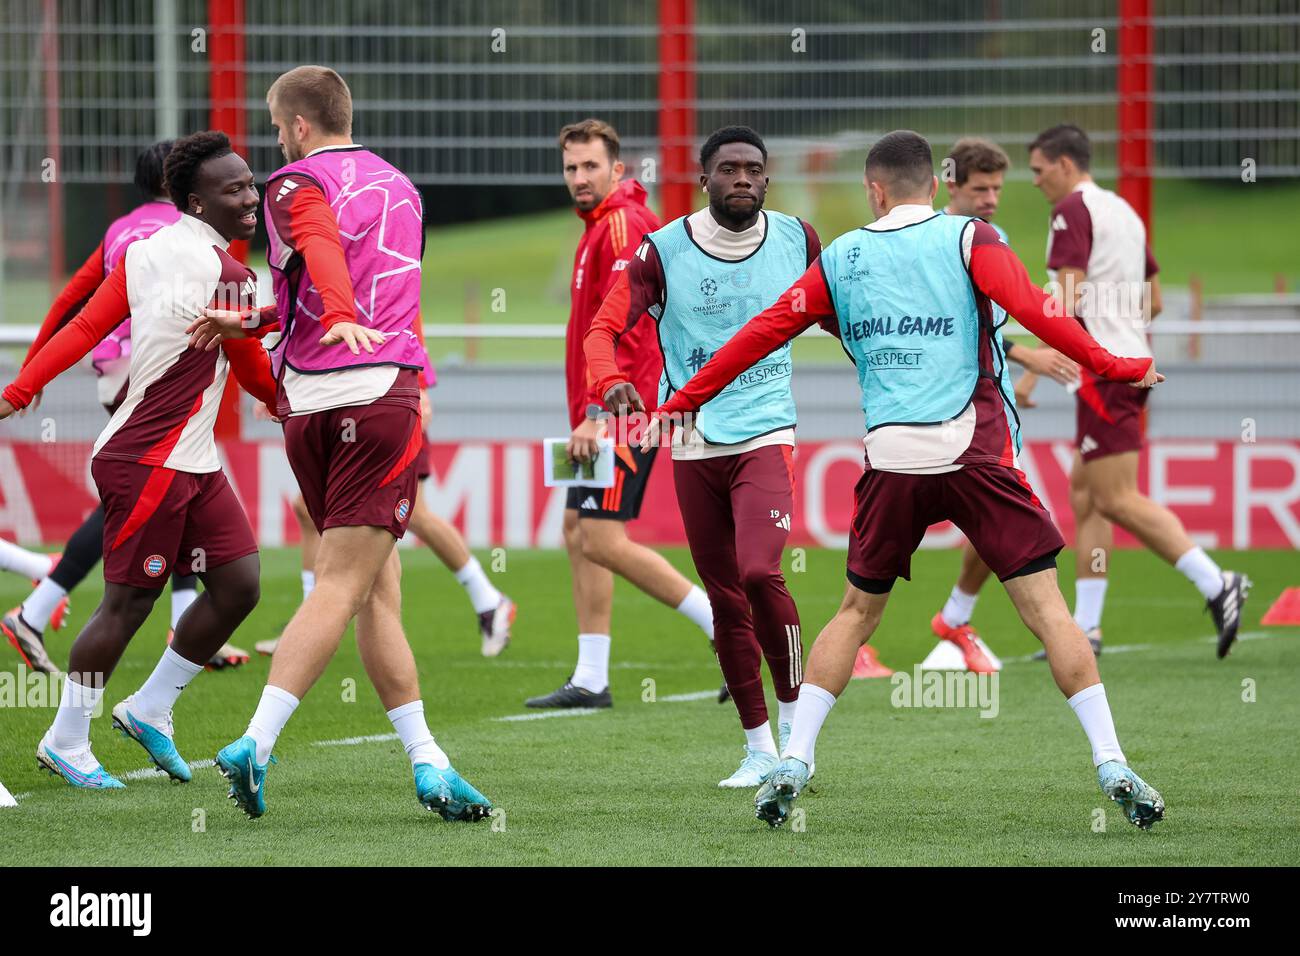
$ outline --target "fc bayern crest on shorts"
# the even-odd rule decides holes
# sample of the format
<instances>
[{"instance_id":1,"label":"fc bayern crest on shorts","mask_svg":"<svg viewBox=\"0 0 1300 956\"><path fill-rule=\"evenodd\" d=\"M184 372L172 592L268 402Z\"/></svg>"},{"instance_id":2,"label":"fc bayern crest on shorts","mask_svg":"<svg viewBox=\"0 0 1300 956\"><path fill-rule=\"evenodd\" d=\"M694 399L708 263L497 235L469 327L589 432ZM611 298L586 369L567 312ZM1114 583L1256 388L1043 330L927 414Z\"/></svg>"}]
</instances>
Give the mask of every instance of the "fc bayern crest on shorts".
<instances>
[{"instance_id":1,"label":"fc bayern crest on shorts","mask_svg":"<svg viewBox=\"0 0 1300 956\"><path fill-rule=\"evenodd\" d=\"M410 501L406 498L402 498L397 504L394 512L395 516L398 521L405 521L409 513L410 507Z\"/></svg>"},{"instance_id":2,"label":"fc bayern crest on shorts","mask_svg":"<svg viewBox=\"0 0 1300 956\"><path fill-rule=\"evenodd\" d=\"M160 576L166 571L166 560L162 555L154 554L146 558L143 564L143 569L148 576L155 578Z\"/></svg>"}]
</instances>

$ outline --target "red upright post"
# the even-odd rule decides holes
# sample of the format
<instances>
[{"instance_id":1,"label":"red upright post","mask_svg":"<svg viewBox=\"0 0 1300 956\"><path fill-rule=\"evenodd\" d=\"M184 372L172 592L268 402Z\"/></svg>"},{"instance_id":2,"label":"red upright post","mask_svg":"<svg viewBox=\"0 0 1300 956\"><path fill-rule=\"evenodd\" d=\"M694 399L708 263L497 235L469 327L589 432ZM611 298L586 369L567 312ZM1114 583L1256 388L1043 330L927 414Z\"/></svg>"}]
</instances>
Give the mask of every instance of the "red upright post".
<instances>
[{"instance_id":1,"label":"red upright post","mask_svg":"<svg viewBox=\"0 0 1300 956\"><path fill-rule=\"evenodd\" d=\"M58 11L56 0L45 0L43 10L42 41L42 55L44 62L45 106L44 112L48 157L53 163L53 179L47 182L47 211L50 239L48 269L51 294L56 294L62 287L66 279L63 171L61 167Z\"/></svg>"},{"instance_id":2,"label":"red upright post","mask_svg":"<svg viewBox=\"0 0 1300 956\"><path fill-rule=\"evenodd\" d=\"M694 163L692 156L695 134L695 97L694 0L660 0L659 73L659 121L660 161L659 176L662 218L666 221L691 213Z\"/></svg>"},{"instance_id":3,"label":"red upright post","mask_svg":"<svg viewBox=\"0 0 1300 956\"><path fill-rule=\"evenodd\" d=\"M1119 0L1119 15L1117 92L1118 98L1117 122L1118 130L1118 192L1138 213L1146 225L1149 239L1152 233L1152 171L1154 167L1154 35L1151 0Z\"/></svg>"},{"instance_id":4,"label":"red upright post","mask_svg":"<svg viewBox=\"0 0 1300 956\"><path fill-rule=\"evenodd\" d=\"M208 0L209 35L208 46L210 73L210 128L226 132L236 153L246 156L245 83L245 28L243 0ZM238 386L232 375L226 382L215 428L215 436L221 440L238 440L241 436L240 398ZM248 244L242 240L231 243L229 253L241 262L247 262Z\"/></svg>"}]
</instances>

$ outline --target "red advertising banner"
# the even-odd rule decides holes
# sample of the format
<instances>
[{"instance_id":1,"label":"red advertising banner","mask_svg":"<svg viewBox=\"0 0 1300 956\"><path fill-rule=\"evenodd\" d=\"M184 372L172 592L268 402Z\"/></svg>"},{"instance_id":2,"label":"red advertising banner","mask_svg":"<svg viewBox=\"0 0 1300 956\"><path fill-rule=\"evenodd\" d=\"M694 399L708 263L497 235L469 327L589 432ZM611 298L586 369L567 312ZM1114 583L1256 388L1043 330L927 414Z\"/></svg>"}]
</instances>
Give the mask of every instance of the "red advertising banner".
<instances>
[{"instance_id":1,"label":"red advertising banner","mask_svg":"<svg viewBox=\"0 0 1300 956\"><path fill-rule=\"evenodd\" d=\"M1300 441L1156 441L1142 454L1140 484L1152 497L1175 510L1196 542L1211 548L1300 548ZM433 473L423 487L431 509L455 522L473 547L560 547L565 490L543 487L541 443L500 441L433 445ZM0 536L23 543L57 543L65 539L97 501L88 468L89 443L0 442ZM852 509L852 489L863 467L861 442L804 442L795 454L796 489L791 544L844 547ZM290 507L298 488L279 442L221 442L223 465L263 545L295 544L299 534ZM1021 468L1068 538L1073 530L1067 479L1074 448L1064 442L1029 442L1021 456ZM632 536L645 543L685 544L666 452L657 461L639 520L632 525ZM960 533L950 525L935 525L926 538L927 547L950 547L960 541ZM1120 532L1116 542L1125 547L1136 543Z\"/></svg>"}]
</instances>

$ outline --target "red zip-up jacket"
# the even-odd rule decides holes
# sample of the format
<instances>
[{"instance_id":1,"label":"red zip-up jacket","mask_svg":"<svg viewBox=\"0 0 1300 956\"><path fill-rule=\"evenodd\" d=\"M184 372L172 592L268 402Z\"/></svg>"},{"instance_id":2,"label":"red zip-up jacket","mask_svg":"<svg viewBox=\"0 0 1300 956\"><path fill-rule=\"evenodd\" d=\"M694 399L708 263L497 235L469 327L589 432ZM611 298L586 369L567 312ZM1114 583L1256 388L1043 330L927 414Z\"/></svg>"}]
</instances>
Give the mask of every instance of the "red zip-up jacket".
<instances>
[{"instance_id":1,"label":"red zip-up jacket","mask_svg":"<svg viewBox=\"0 0 1300 956\"><path fill-rule=\"evenodd\" d=\"M566 377L568 406L571 428L583 422L588 404L603 405L603 398L588 370L582 343L603 301L646 234L660 228L660 221L646 205L646 190L635 180L622 180L598 206L589 212L577 211L587 225L575 254L571 291L571 310L566 332ZM654 409L663 362L657 339L657 325L653 322L640 322L618 342L617 364L647 404L647 411Z\"/></svg>"}]
</instances>

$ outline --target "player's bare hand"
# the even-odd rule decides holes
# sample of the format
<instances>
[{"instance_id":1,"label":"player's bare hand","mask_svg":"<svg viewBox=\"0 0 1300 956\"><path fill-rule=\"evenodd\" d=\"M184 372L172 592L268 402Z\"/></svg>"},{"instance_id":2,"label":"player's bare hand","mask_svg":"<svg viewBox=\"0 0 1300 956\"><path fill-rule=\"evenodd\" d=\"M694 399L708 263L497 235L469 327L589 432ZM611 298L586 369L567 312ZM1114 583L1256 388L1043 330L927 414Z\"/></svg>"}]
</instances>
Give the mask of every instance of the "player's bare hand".
<instances>
[{"instance_id":1,"label":"player's bare hand","mask_svg":"<svg viewBox=\"0 0 1300 956\"><path fill-rule=\"evenodd\" d=\"M645 406L635 387L629 381L616 384L604 394L604 403L606 407L617 414L624 415L634 412L645 412Z\"/></svg>"},{"instance_id":2,"label":"player's bare hand","mask_svg":"<svg viewBox=\"0 0 1300 956\"><path fill-rule=\"evenodd\" d=\"M1148 389L1165 380L1165 376L1156 371L1154 359L1145 376L1138 382L1130 383L1135 387Z\"/></svg>"},{"instance_id":3,"label":"player's bare hand","mask_svg":"<svg viewBox=\"0 0 1300 956\"><path fill-rule=\"evenodd\" d=\"M7 418L14 414L15 408L6 400L0 398L0 421Z\"/></svg>"},{"instance_id":4,"label":"player's bare hand","mask_svg":"<svg viewBox=\"0 0 1300 956\"><path fill-rule=\"evenodd\" d=\"M253 313L246 311L238 311L203 308L200 317L187 327L186 331L190 336L190 347L197 350L210 351L216 348L222 338L243 338Z\"/></svg>"},{"instance_id":5,"label":"player's bare hand","mask_svg":"<svg viewBox=\"0 0 1300 956\"><path fill-rule=\"evenodd\" d=\"M662 432L662 418L657 415L652 415L645 429L639 442L640 451L645 452L659 445Z\"/></svg>"},{"instance_id":6,"label":"player's bare hand","mask_svg":"<svg viewBox=\"0 0 1300 956\"><path fill-rule=\"evenodd\" d=\"M1019 377L1014 386L1015 401L1018 407L1025 408L1032 408L1037 407L1037 403L1032 399L1032 393L1039 379L1039 375L1032 371L1026 371Z\"/></svg>"},{"instance_id":7,"label":"player's bare hand","mask_svg":"<svg viewBox=\"0 0 1300 956\"><path fill-rule=\"evenodd\" d=\"M384 333L350 322L338 322L331 327L320 340L321 345L328 346L344 343L354 355L359 355L362 348L368 353L373 354L375 345L384 343Z\"/></svg>"},{"instance_id":8,"label":"player's bare hand","mask_svg":"<svg viewBox=\"0 0 1300 956\"><path fill-rule=\"evenodd\" d=\"M600 420L586 419L574 429L566 446L567 455L571 460L584 463L595 457L599 449L599 440L604 434L604 422Z\"/></svg>"},{"instance_id":9,"label":"player's bare hand","mask_svg":"<svg viewBox=\"0 0 1300 956\"><path fill-rule=\"evenodd\" d=\"M1080 373L1078 364L1051 347L1045 346L1029 350L1024 362L1026 369L1039 375L1046 376L1063 385L1070 385L1077 381Z\"/></svg>"}]
</instances>

